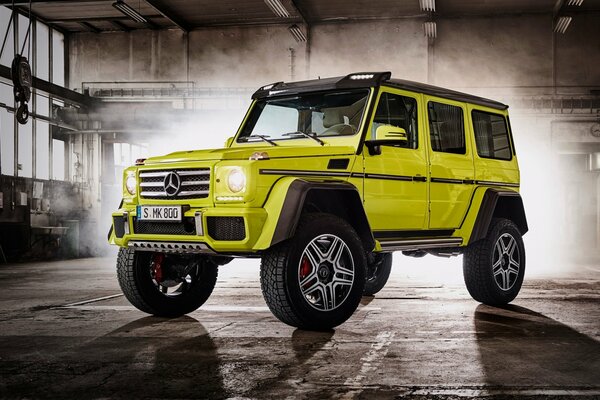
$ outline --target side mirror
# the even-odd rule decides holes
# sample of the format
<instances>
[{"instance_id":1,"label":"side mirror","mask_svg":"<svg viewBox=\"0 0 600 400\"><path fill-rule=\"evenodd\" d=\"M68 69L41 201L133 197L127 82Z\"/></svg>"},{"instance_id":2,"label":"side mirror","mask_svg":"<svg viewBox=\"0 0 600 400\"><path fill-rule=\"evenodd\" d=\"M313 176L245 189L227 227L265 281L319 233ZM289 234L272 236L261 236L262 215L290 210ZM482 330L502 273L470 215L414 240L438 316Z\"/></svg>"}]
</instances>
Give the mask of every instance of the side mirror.
<instances>
[{"instance_id":1,"label":"side mirror","mask_svg":"<svg viewBox=\"0 0 600 400\"><path fill-rule=\"evenodd\" d=\"M385 140L395 140L403 142L407 142L407 134L405 129L400 127L396 127L391 125L382 125L376 128L375 139L376 141Z\"/></svg>"},{"instance_id":2,"label":"side mirror","mask_svg":"<svg viewBox=\"0 0 600 400\"><path fill-rule=\"evenodd\" d=\"M225 148L229 148L233 142L234 138L235 137L229 137L228 139L227 137L225 144Z\"/></svg>"},{"instance_id":3,"label":"side mirror","mask_svg":"<svg viewBox=\"0 0 600 400\"><path fill-rule=\"evenodd\" d=\"M405 146L408 142L407 134L405 128L397 127L390 125L382 125L376 128L375 139L365 141L365 145L368 147L370 155L377 155L381 154L381 146L386 145L400 145Z\"/></svg>"}]
</instances>

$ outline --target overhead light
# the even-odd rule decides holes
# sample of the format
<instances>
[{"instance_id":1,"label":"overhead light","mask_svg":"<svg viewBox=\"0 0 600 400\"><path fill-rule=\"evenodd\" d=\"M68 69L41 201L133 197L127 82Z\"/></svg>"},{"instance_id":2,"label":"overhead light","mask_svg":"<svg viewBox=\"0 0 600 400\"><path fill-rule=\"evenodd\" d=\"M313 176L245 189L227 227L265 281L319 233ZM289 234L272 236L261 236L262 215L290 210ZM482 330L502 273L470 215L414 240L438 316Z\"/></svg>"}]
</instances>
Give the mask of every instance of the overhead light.
<instances>
[{"instance_id":1,"label":"overhead light","mask_svg":"<svg viewBox=\"0 0 600 400\"><path fill-rule=\"evenodd\" d=\"M561 16L556 19L554 30L554 31L559 33L564 34L567 30L572 20L572 17L568 16Z\"/></svg>"},{"instance_id":2,"label":"overhead light","mask_svg":"<svg viewBox=\"0 0 600 400\"><path fill-rule=\"evenodd\" d=\"M436 10L435 0L419 0L420 7L422 11L433 12L437 11Z\"/></svg>"},{"instance_id":3,"label":"overhead light","mask_svg":"<svg viewBox=\"0 0 600 400\"><path fill-rule=\"evenodd\" d=\"M148 23L147 19L143 16L136 10L123 1L122 0L118 0L111 5L122 13L137 22L144 23Z\"/></svg>"},{"instance_id":4,"label":"overhead light","mask_svg":"<svg viewBox=\"0 0 600 400\"><path fill-rule=\"evenodd\" d=\"M584 0L568 0L567 3L568 6L580 6L582 5Z\"/></svg>"},{"instance_id":5,"label":"overhead light","mask_svg":"<svg viewBox=\"0 0 600 400\"><path fill-rule=\"evenodd\" d=\"M290 16L289 12L287 10L280 1L281 0L264 0L267 6L271 9L273 13L279 17L284 18L289 18Z\"/></svg>"},{"instance_id":6,"label":"overhead light","mask_svg":"<svg viewBox=\"0 0 600 400\"><path fill-rule=\"evenodd\" d=\"M437 27L436 22L432 21L427 21L423 23L424 33L425 36L432 39L437 37Z\"/></svg>"},{"instance_id":7,"label":"overhead light","mask_svg":"<svg viewBox=\"0 0 600 400\"><path fill-rule=\"evenodd\" d=\"M294 24L295 25L292 25L288 28L290 32L294 38L297 42L305 42L307 41L307 37L298 25Z\"/></svg>"}]
</instances>

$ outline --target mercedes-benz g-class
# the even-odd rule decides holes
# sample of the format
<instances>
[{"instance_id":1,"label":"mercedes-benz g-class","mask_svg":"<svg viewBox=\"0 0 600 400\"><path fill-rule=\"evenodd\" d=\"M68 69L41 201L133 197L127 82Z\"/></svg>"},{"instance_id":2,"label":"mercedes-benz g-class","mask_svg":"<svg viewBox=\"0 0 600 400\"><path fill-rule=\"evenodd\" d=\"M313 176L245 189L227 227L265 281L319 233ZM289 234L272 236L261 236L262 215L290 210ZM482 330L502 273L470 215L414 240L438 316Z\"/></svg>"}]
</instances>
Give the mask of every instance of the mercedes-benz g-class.
<instances>
[{"instance_id":1,"label":"mercedes-benz g-class","mask_svg":"<svg viewBox=\"0 0 600 400\"><path fill-rule=\"evenodd\" d=\"M434 86L391 78L391 72L376 73L356 73L342 77L266 85L255 92L250 107L236 135L222 149L185 151L141 160L123 172L123 202L114 214L109 240L120 247L117 263L119 283L129 301L142 311L159 316L177 316L194 311L208 299L216 283L218 267L237 257L261 257L260 281L265 300L274 315L286 324L306 329L328 329L344 322L355 312L362 295L373 295L383 288L389 276L394 251L417 257L429 254L444 256L463 254L463 274L468 291L475 300L496 306L513 301L520 289L525 271L525 252L522 237L528 229L519 189L519 171L506 104Z\"/></svg>"}]
</instances>

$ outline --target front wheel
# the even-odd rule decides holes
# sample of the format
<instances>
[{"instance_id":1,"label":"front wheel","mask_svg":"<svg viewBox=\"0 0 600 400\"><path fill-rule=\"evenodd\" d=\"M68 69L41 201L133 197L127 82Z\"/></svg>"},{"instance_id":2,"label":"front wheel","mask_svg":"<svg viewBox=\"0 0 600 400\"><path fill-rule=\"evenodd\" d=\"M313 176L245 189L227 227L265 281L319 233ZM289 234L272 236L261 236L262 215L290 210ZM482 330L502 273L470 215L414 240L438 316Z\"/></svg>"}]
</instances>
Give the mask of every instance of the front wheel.
<instances>
[{"instance_id":1,"label":"front wheel","mask_svg":"<svg viewBox=\"0 0 600 400\"><path fill-rule=\"evenodd\" d=\"M303 329L314 330L328 330L346 321L354 312L358 306L364 289L366 259L361 241L352 227L344 220L330 214L312 213L302 217L294 237L272 248L263 255L261 266L261 286L266 303L275 316L286 324Z\"/></svg>"},{"instance_id":2,"label":"front wheel","mask_svg":"<svg viewBox=\"0 0 600 400\"><path fill-rule=\"evenodd\" d=\"M205 257L199 256L188 256L136 251L123 248L119 250L117 265L117 274L119 283L125 296L135 307L144 312L163 317L177 317L192 312L204 304L211 294L216 283L218 270L217 265Z\"/></svg>"},{"instance_id":3,"label":"front wheel","mask_svg":"<svg viewBox=\"0 0 600 400\"><path fill-rule=\"evenodd\" d=\"M518 295L523 281L525 270L525 250L522 237L517 226L511 221L507 219L493 219L486 237L468 246L463 256L463 271L465 283L470 294L474 299L485 304L496 306L508 304Z\"/></svg>"}]
</instances>

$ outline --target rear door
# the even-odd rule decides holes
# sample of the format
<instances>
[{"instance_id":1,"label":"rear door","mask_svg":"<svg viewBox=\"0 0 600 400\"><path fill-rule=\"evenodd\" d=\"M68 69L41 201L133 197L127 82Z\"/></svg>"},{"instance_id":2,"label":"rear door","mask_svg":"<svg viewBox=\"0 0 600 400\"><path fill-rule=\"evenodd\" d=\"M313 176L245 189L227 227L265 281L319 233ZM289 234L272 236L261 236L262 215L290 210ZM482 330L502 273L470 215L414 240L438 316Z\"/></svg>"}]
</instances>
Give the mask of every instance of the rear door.
<instances>
[{"instance_id":1,"label":"rear door","mask_svg":"<svg viewBox=\"0 0 600 400\"><path fill-rule=\"evenodd\" d=\"M430 161L430 208L429 229L455 229L460 227L468 209L474 188L474 167L472 151L471 135L465 131L471 126L465 122L468 121L467 108L464 103L425 95L425 100L427 104L427 128L430 145L428 150Z\"/></svg>"}]
</instances>

